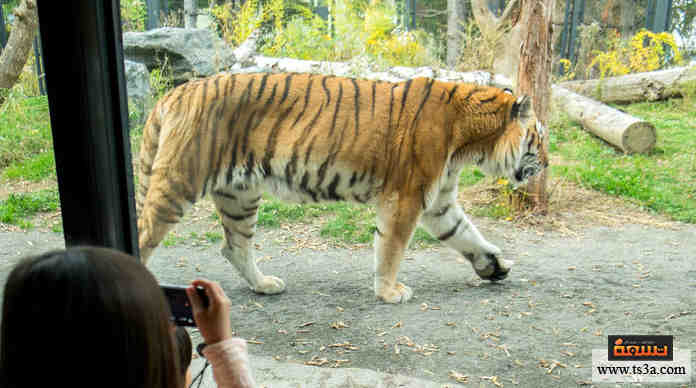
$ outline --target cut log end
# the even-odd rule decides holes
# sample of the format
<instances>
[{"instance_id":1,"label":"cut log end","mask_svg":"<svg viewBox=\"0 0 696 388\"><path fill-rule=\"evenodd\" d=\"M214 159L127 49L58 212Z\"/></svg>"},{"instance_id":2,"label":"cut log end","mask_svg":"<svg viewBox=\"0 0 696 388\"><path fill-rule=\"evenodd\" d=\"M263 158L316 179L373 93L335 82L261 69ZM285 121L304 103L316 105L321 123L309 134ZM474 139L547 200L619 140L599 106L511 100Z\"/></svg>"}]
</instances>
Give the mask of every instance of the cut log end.
<instances>
[{"instance_id":1,"label":"cut log end","mask_svg":"<svg viewBox=\"0 0 696 388\"><path fill-rule=\"evenodd\" d=\"M655 127L651 123L643 121L639 121L632 124L626 128L622 136L622 147L625 152L630 153L643 153L648 152L655 146L657 138Z\"/></svg>"}]
</instances>

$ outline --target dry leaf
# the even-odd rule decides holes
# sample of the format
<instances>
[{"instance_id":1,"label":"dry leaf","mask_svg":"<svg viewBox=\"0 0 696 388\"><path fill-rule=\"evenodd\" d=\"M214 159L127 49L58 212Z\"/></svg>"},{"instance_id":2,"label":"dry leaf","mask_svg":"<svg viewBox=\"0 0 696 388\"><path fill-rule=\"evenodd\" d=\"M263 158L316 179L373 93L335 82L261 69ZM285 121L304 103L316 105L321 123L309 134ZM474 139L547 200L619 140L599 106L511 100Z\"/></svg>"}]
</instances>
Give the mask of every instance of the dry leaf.
<instances>
[{"instance_id":1,"label":"dry leaf","mask_svg":"<svg viewBox=\"0 0 696 388\"><path fill-rule=\"evenodd\" d=\"M468 383L468 378L470 378L466 375L464 375L455 371L450 371L448 375L450 378L460 383Z\"/></svg>"}]
</instances>

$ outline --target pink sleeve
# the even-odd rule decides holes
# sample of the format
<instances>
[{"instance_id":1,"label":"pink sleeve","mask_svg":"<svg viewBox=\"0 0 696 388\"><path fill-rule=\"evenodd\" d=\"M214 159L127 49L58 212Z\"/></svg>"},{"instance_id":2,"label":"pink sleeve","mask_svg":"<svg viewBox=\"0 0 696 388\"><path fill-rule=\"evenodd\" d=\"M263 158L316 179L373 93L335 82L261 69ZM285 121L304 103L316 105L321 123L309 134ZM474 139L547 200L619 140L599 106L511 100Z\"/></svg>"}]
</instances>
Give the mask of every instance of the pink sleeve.
<instances>
[{"instance_id":1,"label":"pink sleeve","mask_svg":"<svg viewBox=\"0 0 696 388\"><path fill-rule=\"evenodd\" d=\"M247 344L245 340L240 338L232 338L207 346L203 350L203 354L212 366L214 378L217 384L218 388L254 388L255 384L249 363L247 351Z\"/></svg>"}]
</instances>

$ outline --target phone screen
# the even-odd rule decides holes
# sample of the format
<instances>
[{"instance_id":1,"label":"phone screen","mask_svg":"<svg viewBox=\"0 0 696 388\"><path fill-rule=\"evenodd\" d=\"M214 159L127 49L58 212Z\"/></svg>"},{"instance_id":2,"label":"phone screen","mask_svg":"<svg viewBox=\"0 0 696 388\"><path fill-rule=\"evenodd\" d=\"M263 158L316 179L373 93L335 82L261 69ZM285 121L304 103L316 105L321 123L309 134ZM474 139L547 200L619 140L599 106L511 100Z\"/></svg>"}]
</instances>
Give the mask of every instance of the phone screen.
<instances>
[{"instance_id":1,"label":"phone screen","mask_svg":"<svg viewBox=\"0 0 696 388\"><path fill-rule=\"evenodd\" d=\"M172 315L171 318L175 325L180 326L196 326L193 316L192 308L186 292L186 287L182 286L164 285L160 285L165 295L169 302L170 310Z\"/></svg>"}]
</instances>

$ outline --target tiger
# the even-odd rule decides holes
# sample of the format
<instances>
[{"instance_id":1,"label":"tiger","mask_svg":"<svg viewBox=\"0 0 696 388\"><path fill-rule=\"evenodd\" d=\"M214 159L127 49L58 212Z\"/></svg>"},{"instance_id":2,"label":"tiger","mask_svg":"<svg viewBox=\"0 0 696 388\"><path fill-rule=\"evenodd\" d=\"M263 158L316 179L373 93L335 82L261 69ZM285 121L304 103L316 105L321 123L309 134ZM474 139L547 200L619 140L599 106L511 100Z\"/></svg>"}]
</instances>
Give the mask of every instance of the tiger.
<instances>
[{"instance_id":1,"label":"tiger","mask_svg":"<svg viewBox=\"0 0 696 388\"><path fill-rule=\"evenodd\" d=\"M139 183L137 198L140 256L145 263L162 239L176 225L196 201L209 194L225 231L221 252L255 293L276 294L285 291L285 282L276 276L264 275L258 267L251 247L264 190L281 199L302 203L345 201L374 204L377 213L374 235L374 291L377 299L389 303L405 303L414 295L412 289L396 279L400 264L416 226L420 224L433 236L468 259L479 278L496 282L507 277L513 262L503 258L499 248L486 240L464 213L457 201L458 178L464 166L471 163L487 174L506 177L518 186L548 166L544 142L544 127L536 120L529 96L515 97L509 89L421 78L392 82L303 73L223 73L206 78L187 82L171 90L156 103L144 126L139 163Z\"/></svg>"}]
</instances>

